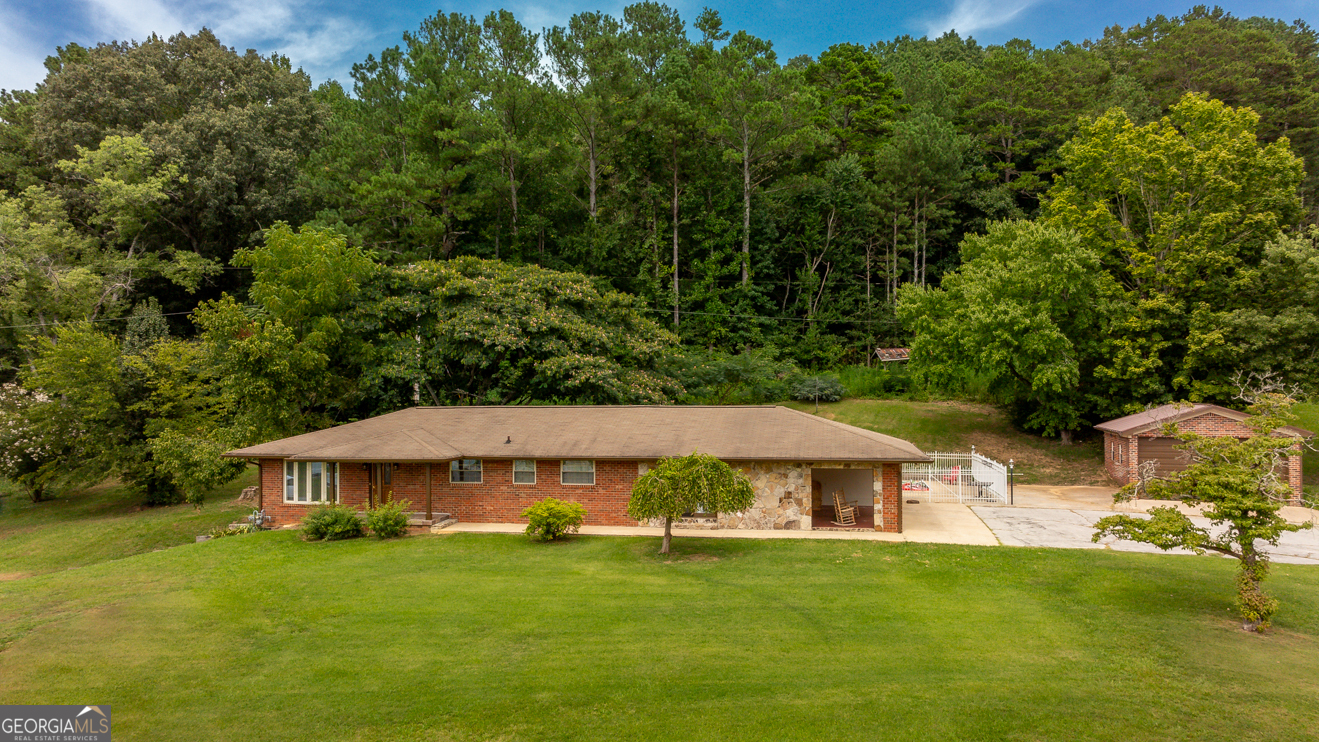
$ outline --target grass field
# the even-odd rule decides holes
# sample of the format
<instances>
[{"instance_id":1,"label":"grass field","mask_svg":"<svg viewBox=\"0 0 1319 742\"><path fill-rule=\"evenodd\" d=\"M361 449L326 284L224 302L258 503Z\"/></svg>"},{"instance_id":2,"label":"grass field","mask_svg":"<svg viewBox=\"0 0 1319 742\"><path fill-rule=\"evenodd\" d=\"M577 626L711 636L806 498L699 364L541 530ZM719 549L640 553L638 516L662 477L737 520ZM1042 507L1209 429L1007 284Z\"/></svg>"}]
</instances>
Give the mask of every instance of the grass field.
<instances>
[{"instance_id":1,"label":"grass field","mask_svg":"<svg viewBox=\"0 0 1319 742\"><path fill-rule=\"evenodd\" d=\"M107 484L86 491L72 492L49 501L35 504L15 490L9 491L0 510L0 580L87 565L192 542L199 535L249 514L253 506L233 502L242 488L255 482L255 469L248 474L208 495L206 505L200 511L189 505L154 508L142 508L139 499L116 485Z\"/></svg>"},{"instance_id":2,"label":"grass field","mask_svg":"<svg viewBox=\"0 0 1319 742\"><path fill-rule=\"evenodd\" d=\"M836 403L820 405L820 414L831 419L909 440L924 451L969 451L973 444L978 452L1007 464L1010 458L1015 461L1018 484L1084 485L1106 485L1111 483L1103 468L1102 438L1096 437L1069 446L1015 430L1000 409L987 405L963 402L917 402L901 400L875 400L849 399ZM784 403L797 409L813 412L815 408L811 403Z\"/></svg>"},{"instance_id":3,"label":"grass field","mask_svg":"<svg viewBox=\"0 0 1319 742\"><path fill-rule=\"evenodd\" d=\"M1284 603L1273 634L1247 636L1231 619L1232 564L1216 559L1095 552L843 542L676 539L674 559L659 559L655 539L581 537L563 545L538 545L519 537L459 534L377 542L303 543L294 532L270 532L186 546L0 583L0 703L110 703L119 740L817 740L932 739L1276 740L1313 738L1319 720L1319 568L1278 565L1269 586Z\"/></svg>"}]
</instances>

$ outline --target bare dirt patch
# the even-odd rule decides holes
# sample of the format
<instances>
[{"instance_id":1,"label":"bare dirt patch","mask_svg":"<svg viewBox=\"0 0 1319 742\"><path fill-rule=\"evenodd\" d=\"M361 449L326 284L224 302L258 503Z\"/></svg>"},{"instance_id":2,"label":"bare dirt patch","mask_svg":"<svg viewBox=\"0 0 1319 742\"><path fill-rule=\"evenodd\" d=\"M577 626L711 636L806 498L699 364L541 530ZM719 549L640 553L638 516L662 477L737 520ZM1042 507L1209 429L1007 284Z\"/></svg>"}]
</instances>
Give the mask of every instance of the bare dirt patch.
<instances>
[{"instance_id":1,"label":"bare dirt patch","mask_svg":"<svg viewBox=\"0 0 1319 742\"><path fill-rule=\"evenodd\" d=\"M8 573L0 573L0 582L7 581L11 581L21 579L29 575L29 573L21 572L10 572Z\"/></svg>"},{"instance_id":2,"label":"bare dirt patch","mask_svg":"<svg viewBox=\"0 0 1319 742\"><path fill-rule=\"evenodd\" d=\"M692 554L673 556L666 560L666 563L691 562L714 562L719 561L723 558L714 555L701 553L694 553Z\"/></svg>"}]
</instances>

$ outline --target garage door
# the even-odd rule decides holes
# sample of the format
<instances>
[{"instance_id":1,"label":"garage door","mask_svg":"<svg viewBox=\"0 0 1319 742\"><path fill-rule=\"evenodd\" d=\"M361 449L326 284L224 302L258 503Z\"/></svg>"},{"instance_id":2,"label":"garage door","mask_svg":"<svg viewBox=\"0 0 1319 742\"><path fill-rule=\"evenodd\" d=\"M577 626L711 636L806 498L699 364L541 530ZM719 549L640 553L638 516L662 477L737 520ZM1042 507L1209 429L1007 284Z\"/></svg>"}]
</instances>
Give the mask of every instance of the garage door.
<instances>
[{"instance_id":1,"label":"garage door","mask_svg":"<svg viewBox=\"0 0 1319 742\"><path fill-rule=\"evenodd\" d=\"M1184 470L1190 463L1187 453L1176 448L1183 441L1172 437L1157 437L1149 438L1143 437L1139 439L1138 450L1139 464L1151 460L1156 461L1155 476L1164 477L1172 473Z\"/></svg>"}]
</instances>

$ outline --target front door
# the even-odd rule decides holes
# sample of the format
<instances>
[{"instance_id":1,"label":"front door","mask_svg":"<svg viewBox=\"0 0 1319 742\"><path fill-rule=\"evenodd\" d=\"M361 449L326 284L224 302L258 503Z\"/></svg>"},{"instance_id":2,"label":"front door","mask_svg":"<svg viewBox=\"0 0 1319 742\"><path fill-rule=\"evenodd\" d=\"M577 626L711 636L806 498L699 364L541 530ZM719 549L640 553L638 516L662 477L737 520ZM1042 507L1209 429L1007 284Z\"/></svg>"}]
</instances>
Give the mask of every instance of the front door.
<instances>
[{"instance_id":1,"label":"front door","mask_svg":"<svg viewBox=\"0 0 1319 742\"><path fill-rule=\"evenodd\" d=\"M392 498L392 463L374 463L372 467L371 485L369 495L369 507L374 508L383 504Z\"/></svg>"}]
</instances>

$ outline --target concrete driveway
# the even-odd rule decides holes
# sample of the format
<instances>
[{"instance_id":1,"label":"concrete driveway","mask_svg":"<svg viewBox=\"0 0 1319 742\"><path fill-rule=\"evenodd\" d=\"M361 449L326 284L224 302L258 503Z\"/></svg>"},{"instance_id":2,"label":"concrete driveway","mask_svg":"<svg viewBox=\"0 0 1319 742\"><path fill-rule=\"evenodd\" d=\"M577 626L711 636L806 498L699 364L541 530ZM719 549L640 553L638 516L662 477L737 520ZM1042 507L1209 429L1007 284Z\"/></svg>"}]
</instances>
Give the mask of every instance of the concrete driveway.
<instances>
[{"instance_id":1,"label":"concrete driveway","mask_svg":"<svg viewBox=\"0 0 1319 742\"><path fill-rule=\"evenodd\" d=\"M1165 552L1150 545L1107 538L1098 543L1091 542L1094 522L1115 512L1110 495L1109 507L1105 509L1066 507L1075 502L1066 497L1050 501L1051 506L976 506L971 508L1003 545L1092 549L1152 553L1192 554L1180 549ZM1319 527L1284 535L1276 547L1269 547L1271 558L1279 563L1319 564ZM1117 511L1138 515L1155 505L1169 505L1174 503L1142 500L1138 502L1116 506ZM1284 508L1284 516L1295 522L1311 521L1315 514L1303 508ZM1184 506L1179 506L1198 526L1208 526L1210 522Z\"/></svg>"}]
</instances>

